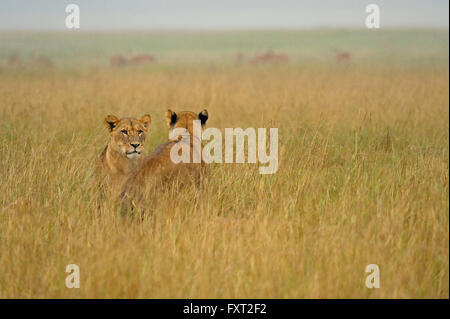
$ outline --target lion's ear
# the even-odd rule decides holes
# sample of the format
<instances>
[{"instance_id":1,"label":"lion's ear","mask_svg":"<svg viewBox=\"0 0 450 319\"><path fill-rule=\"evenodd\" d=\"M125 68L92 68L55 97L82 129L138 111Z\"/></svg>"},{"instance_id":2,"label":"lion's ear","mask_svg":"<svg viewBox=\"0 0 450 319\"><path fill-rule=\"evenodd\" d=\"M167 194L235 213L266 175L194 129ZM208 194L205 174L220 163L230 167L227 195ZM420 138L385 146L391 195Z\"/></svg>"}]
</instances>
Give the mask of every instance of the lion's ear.
<instances>
[{"instance_id":1,"label":"lion's ear","mask_svg":"<svg viewBox=\"0 0 450 319\"><path fill-rule=\"evenodd\" d=\"M151 123L151 115L147 114L145 114L145 115L141 117L139 121L144 125L145 132L146 131L147 131Z\"/></svg>"},{"instance_id":2,"label":"lion's ear","mask_svg":"<svg viewBox=\"0 0 450 319\"><path fill-rule=\"evenodd\" d=\"M201 125L204 126L208 118L208 113L206 109L205 109L199 113L198 116L201 122Z\"/></svg>"},{"instance_id":3,"label":"lion's ear","mask_svg":"<svg viewBox=\"0 0 450 319\"><path fill-rule=\"evenodd\" d=\"M104 124L111 133L117 125L119 123L120 119L113 115L107 115L104 120Z\"/></svg>"},{"instance_id":4,"label":"lion's ear","mask_svg":"<svg viewBox=\"0 0 450 319\"><path fill-rule=\"evenodd\" d=\"M167 121L169 127L171 127L176 124L178 117L177 119L177 114L169 109L165 112L165 117Z\"/></svg>"}]
</instances>

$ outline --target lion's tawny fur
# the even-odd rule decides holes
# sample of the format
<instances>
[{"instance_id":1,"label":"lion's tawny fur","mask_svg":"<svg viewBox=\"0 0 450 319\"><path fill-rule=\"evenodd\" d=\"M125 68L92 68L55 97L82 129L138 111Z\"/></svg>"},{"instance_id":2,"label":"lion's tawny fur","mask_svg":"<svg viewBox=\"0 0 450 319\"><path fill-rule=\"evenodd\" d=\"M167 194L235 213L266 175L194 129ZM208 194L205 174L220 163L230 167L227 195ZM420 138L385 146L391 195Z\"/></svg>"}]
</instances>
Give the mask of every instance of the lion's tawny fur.
<instances>
[{"instance_id":1,"label":"lion's tawny fur","mask_svg":"<svg viewBox=\"0 0 450 319\"><path fill-rule=\"evenodd\" d=\"M120 186L132 170L138 166L142 159L141 154L143 150L147 132L151 123L151 116L147 114L139 119L129 117L120 119L113 115L109 115L104 119L104 123L110 134L110 141L104 149L99 158L97 169L99 177L102 181L107 183L109 187L113 186L120 189Z\"/></svg>"}]
</instances>

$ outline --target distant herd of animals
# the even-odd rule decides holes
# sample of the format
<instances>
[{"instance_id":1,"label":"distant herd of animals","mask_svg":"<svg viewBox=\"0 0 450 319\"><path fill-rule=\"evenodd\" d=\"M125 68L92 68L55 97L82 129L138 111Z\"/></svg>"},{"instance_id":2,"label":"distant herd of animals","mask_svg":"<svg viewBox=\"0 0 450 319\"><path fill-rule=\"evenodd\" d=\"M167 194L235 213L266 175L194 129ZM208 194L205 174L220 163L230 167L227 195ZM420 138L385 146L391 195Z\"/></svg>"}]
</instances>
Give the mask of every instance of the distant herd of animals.
<instances>
[{"instance_id":1,"label":"distant herd of animals","mask_svg":"<svg viewBox=\"0 0 450 319\"><path fill-rule=\"evenodd\" d=\"M8 60L8 65L12 67L23 67L28 65L41 68L45 68L49 69L54 67L54 64L51 59L48 58L44 56L37 56L33 55L30 57L32 58L27 60L22 58L20 55L17 54L11 55Z\"/></svg>"},{"instance_id":2,"label":"distant herd of animals","mask_svg":"<svg viewBox=\"0 0 450 319\"><path fill-rule=\"evenodd\" d=\"M132 65L138 65L156 63L157 61L155 56L150 54L141 54L135 55L129 58L126 57L122 55L117 54L110 57L110 65L115 67L119 66Z\"/></svg>"},{"instance_id":3,"label":"distant herd of animals","mask_svg":"<svg viewBox=\"0 0 450 319\"><path fill-rule=\"evenodd\" d=\"M236 65L249 64L253 65L270 64L284 64L289 63L290 59L288 55L284 53L278 53L268 50L266 52L247 57L243 53L239 52L236 55L234 60ZM109 60L109 65L112 67L119 67L131 65L145 65L158 63L155 55L142 53L128 57L118 54L112 55ZM34 54L28 59L24 59L19 54L15 54L10 56L6 64L11 67L22 67L29 66L46 69L50 69L56 66L50 58L43 56L35 56ZM349 52L336 49L333 50L335 64L346 65L350 64L352 57Z\"/></svg>"},{"instance_id":4,"label":"distant herd of animals","mask_svg":"<svg viewBox=\"0 0 450 319\"><path fill-rule=\"evenodd\" d=\"M289 58L287 54L281 53L274 53L274 52L270 50L264 53L260 54L259 54L248 59L245 58L244 54L240 53L236 54L235 62L238 64L246 63L247 62L251 64L258 64L279 63L287 63L289 62Z\"/></svg>"}]
</instances>

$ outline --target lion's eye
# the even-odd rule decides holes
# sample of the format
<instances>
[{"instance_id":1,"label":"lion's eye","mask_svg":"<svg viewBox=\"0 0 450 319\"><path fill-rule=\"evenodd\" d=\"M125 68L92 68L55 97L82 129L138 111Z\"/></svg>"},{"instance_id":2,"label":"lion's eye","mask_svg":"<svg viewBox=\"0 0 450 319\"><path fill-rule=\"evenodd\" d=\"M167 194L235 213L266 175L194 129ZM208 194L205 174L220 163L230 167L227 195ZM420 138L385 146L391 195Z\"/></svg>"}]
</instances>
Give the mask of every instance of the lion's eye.
<instances>
[{"instance_id":1,"label":"lion's eye","mask_svg":"<svg viewBox=\"0 0 450 319\"><path fill-rule=\"evenodd\" d=\"M141 130L139 130L138 133L140 135L144 132Z\"/></svg>"},{"instance_id":2,"label":"lion's eye","mask_svg":"<svg viewBox=\"0 0 450 319\"><path fill-rule=\"evenodd\" d=\"M127 130L121 130L121 131L124 135L128 135L128 134Z\"/></svg>"}]
</instances>

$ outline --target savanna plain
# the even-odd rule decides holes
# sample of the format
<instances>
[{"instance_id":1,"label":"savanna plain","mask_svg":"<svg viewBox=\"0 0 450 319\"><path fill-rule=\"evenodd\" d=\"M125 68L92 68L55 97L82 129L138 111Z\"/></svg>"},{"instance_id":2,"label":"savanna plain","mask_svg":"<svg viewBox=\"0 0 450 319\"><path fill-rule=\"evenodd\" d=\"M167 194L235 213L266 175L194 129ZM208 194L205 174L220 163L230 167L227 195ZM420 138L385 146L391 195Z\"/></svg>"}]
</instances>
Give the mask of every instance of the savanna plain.
<instances>
[{"instance_id":1,"label":"savanna plain","mask_svg":"<svg viewBox=\"0 0 450 319\"><path fill-rule=\"evenodd\" d=\"M449 298L449 108L448 30L411 30L328 30L306 31L52 33L0 32L0 298ZM110 138L102 120L108 114L139 117L148 112L153 119L146 142L146 154L168 139L164 113L167 109L199 111L207 107L210 116L206 127L279 128L279 170L273 175L260 175L256 164L212 164L202 186L161 190L159 199L139 218L122 216L112 201L102 201L93 185L95 162ZM136 53L152 53L158 60L148 65L112 67L108 62L112 54L130 55ZM289 56L289 62L248 63L249 59L268 50ZM68 289L65 285L67 263L80 266L80 289ZM380 289L368 289L365 284L367 264L378 264L380 271ZM53 61L53 68L29 64L37 54ZM9 65L8 58L20 54L24 65ZM348 57L339 62L335 52L348 52ZM234 56L240 52L244 58L237 63Z\"/></svg>"}]
</instances>

